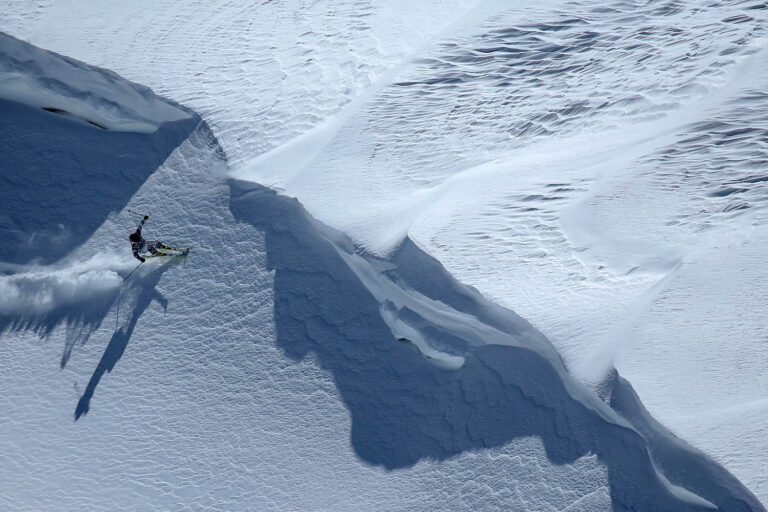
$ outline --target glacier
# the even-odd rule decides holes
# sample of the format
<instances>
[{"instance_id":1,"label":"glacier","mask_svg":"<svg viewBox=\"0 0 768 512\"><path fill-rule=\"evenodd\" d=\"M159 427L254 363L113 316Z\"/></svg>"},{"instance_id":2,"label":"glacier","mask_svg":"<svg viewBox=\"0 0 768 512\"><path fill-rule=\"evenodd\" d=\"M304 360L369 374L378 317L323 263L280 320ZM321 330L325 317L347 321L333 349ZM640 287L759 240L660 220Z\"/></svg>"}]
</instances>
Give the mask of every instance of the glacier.
<instances>
[{"instance_id":1,"label":"glacier","mask_svg":"<svg viewBox=\"0 0 768 512\"><path fill-rule=\"evenodd\" d=\"M0 264L1 502L9 510L221 510L762 510L768 498L766 410L763 236L766 156L766 7L756 2L686 4L682 2L541 2L527 8L506 2L376 2L225 4L169 1L123 5L100 2L5 2L1 10L0 66L3 154ZM137 221L126 208L153 214L147 229L166 240L195 247L189 260L148 265L122 284L135 265L124 240Z\"/></svg>"}]
</instances>

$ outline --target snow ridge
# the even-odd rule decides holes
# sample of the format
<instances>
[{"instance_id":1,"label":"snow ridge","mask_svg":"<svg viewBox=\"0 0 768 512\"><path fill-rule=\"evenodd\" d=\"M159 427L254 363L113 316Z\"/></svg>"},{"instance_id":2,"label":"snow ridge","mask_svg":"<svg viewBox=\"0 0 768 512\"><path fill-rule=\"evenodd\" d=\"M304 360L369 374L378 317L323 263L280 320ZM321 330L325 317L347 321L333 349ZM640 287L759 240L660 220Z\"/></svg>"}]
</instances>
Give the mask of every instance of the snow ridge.
<instances>
[{"instance_id":1,"label":"snow ridge","mask_svg":"<svg viewBox=\"0 0 768 512\"><path fill-rule=\"evenodd\" d=\"M35 260L45 263L58 261L88 238L108 216L126 205L133 194L147 178L192 131L201 118L189 110L156 96L147 88L133 84L111 73L44 51L0 33L0 82L7 76L37 77L45 87L23 87L26 97L18 98L0 83L0 136L4 143L0 158L0 183L3 207L0 213L0 233L6 242L0 246L0 259L13 263L25 263ZM77 86L58 87L60 79ZM144 123L137 132L135 122ZM12 67L13 73L2 73ZM97 92L86 89L92 85ZM135 113L147 111L147 116Z\"/></svg>"},{"instance_id":2,"label":"snow ridge","mask_svg":"<svg viewBox=\"0 0 768 512\"><path fill-rule=\"evenodd\" d=\"M2 20L3 28L128 74L202 111L238 166L273 148L279 165L264 169L270 153L248 168L251 180L286 172L273 182L301 200L310 229L236 210L245 226L299 239L326 259L307 262L275 248L272 259L295 258L277 271L279 326L287 352L314 353L354 398L362 395L344 364L364 366L371 357L358 331L372 329L380 346L391 341L424 364L426 376L447 379L442 372L478 380L489 350L503 369L519 369L499 354L525 353L566 383L560 395L545 383L526 397L563 398L565 416L584 414L592 433L630 423L630 460L670 501L705 506L677 484L724 508L752 507L752 498L718 468L662 435L611 368L630 380L653 416L722 463L762 498L767 491L763 468L765 401L762 343L766 330L762 306L766 167L766 5L755 2L571 2L566 13L560 3L543 1L527 12L505 2L486 2L482 15L446 34L412 60L407 56L471 3L448 2L438 23L429 3L343 2L331 13L323 3L275 2L246 8L229 1L213 12L204 3L171 1L118 8L92 0L88 18L71 8L88 4L64 1ZM168 122L181 107L167 101L153 119L152 97L121 81L112 93L108 82L117 76L37 49L34 54L56 73L47 74L13 53L24 44L6 37L3 74L0 137L12 150L4 153L0 230L11 240L0 259L26 265L38 254L43 264L58 262L77 250L82 260L105 247L118 222L111 214L139 196L147 207L166 201L173 185L153 194L144 185L198 122L195 116ZM152 315L155 285L170 284L150 272L126 290L132 314L117 328L77 407L82 422L102 376L113 369L132 336ZM75 290L71 301L53 292L66 311L78 309L88 290L69 286L65 261L38 279L31 268L2 283L29 305L41 298L39 313L7 324L44 331L57 310L42 289ZM515 310L537 327L505 311L495 320L483 298L447 284L439 300L432 283L405 276L408 265L428 267L414 247L434 255L459 280L476 286L486 297ZM600 379L608 373L612 405L626 417L622 420L564 373L549 339L577 377ZM361 314L348 319L337 307L348 299L343 293L326 297L306 284L310 277L330 289L351 285ZM370 412L362 405L353 418L358 451L387 434L366 423ZM94 187L83 205L73 201L84 170L97 170ZM112 299L109 274L104 272L103 307L84 323L97 328ZM637 490L615 481L617 461L608 464L614 502ZM424 451L438 459L462 451L427 438ZM403 463L397 450L379 454L369 447L367 458L385 466ZM390 260L378 259L307 217L311 215ZM334 346L330 333L360 342L353 354ZM104 88L94 95L67 74L80 73ZM572 437L587 447L606 448L582 432ZM236 228L222 220L232 238L252 248ZM186 149L182 155L188 172L199 155ZM562 440L551 461L574 449ZM301 158L283 163L283 155L307 150ZM212 283L227 305L232 296ZM29 143L35 139L54 142L42 148ZM292 267L316 269L309 278ZM188 221L179 213L167 225ZM532 420L531 430L551 431ZM697 488L713 478L713 489ZM442 267L423 274L444 275Z\"/></svg>"},{"instance_id":3,"label":"snow ridge","mask_svg":"<svg viewBox=\"0 0 768 512\"><path fill-rule=\"evenodd\" d=\"M124 80L112 72L96 68L75 60L31 46L4 33L0 33L0 98L18 102L82 120L102 129L142 133L153 133L164 123L193 118L195 114L155 95L150 89Z\"/></svg>"},{"instance_id":4,"label":"snow ridge","mask_svg":"<svg viewBox=\"0 0 768 512\"><path fill-rule=\"evenodd\" d=\"M233 180L231 207L235 217L265 231L268 267L275 270L275 316L278 344L290 357L300 360L313 352L322 366L331 372L352 416L352 443L360 457L390 469L408 467L424 457L444 459L466 450L498 445L524 435L540 435L550 460L561 465L592 452L609 468L612 501L619 510L764 510L754 496L718 465L679 441L676 462L690 474L707 476L688 478L673 472L667 475L651 456L660 441L672 437L658 424L643 423L643 431L632 426L632 415L620 416L569 374L559 359L552 360L538 343L547 341L516 314L486 302L477 292L454 281L437 262L409 242L388 260L358 256L351 240L310 218L298 202L255 184ZM410 350L407 343L399 343L381 311L382 292L368 288L373 281L349 265L350 258L364 258L368 266L405 293L433 298L443 305L471 315L517 340L517 344L476 346L470 337L403 305L400 318L425 337L442 341L441 349L465 358L461 366L447 371L431 354Z\"/></svg>"}]
</instances>

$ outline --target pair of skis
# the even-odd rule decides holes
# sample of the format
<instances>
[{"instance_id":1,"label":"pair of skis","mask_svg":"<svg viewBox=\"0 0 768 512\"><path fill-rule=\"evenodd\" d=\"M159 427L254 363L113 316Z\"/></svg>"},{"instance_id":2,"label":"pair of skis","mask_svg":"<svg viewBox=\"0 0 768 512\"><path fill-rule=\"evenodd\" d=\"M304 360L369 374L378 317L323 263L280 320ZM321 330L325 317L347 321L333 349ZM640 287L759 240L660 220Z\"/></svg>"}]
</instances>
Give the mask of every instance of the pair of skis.
<instances>
[{"instance_id":1,"label":"pair of skis","mask_svg":"<svg viewBox=\"0 0 768 512\"><path fill-rule=\"evenodd\" d=\"M154 241L152 242L163 246L161 247L156 247L157 252L156 253L143 256L145 260L153 258L164 257L186 257L192 249L188 247L185 249L178 249L166 246L164 244ZM121 280L124 282L145 262L142 261L127 275ZM149 216L127 209L128 212L139 216L145 219Z\"/></svg>"},{"instance_id":2,"label":"pair of skis","mask_svg":"<svg viewBox=\"0 0 768 512\"><path fill-rule=\"evenodd\" d=\"M163 247L161 248L156 248L157 252L153 254L149 254L143 257L146 259L161 257L181 257L186 256L190 252L190 248L182 249L177 249L169 247Z\"/></svg>"},{"instance_id":3,"label":"pair of skis","mask_svg":"<svg viewBox=\"0 0 768 512\"><path fill-rule=\"evenodd\" d=\"M144 256L145 260L153 258L164 257L186 257L189 253L191 249L187 248L183 250L167 248L165 250L175 251L173 254L169 253L164 253L160 251L156 254L152 254ZM122 282L124 282L145 262L140 262L130 273L123 278Z\"/></svg>"}]
</instances>

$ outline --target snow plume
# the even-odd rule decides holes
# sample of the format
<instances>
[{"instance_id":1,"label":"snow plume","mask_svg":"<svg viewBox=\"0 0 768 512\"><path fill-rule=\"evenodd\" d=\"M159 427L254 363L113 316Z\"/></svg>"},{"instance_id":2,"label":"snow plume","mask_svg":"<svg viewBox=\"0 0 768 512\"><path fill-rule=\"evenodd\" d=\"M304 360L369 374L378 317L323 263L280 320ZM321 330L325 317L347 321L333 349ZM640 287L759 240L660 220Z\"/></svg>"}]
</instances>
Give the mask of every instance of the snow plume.
<instances>
[{"instance_id":1,"label":"snow plume","mask_svg":"<svg viewBox=\"0 0 768 512\"><path fill-rule=\"evenodd\" d=\"M83 341L97 328L117 297L122 279L117 271L129 269L131 262L110 254L105 254L94 257L87 261L61 266L48 266L40 267L18 266L3 268L8 274L0 276L0 333L9 330L32 330L44 338L57 326L65 322L68 329L68 341L78 339Z\"/></svg>"},{"instance_id":2,"label":"snow plume","mask_svg":"<svg viewBox=\"0 0 768 512\"><path fill-rule=\"evenodd\" d=\"M67 269L63 271L45 272L34 272L0 278L0 310L4 315L11 314L44 314L57 307L85 302L91 298L112 291L118 286L120 281L118 277L113 271L105 270L95 270L80 272Z\"/></svg>"}]
</instances>

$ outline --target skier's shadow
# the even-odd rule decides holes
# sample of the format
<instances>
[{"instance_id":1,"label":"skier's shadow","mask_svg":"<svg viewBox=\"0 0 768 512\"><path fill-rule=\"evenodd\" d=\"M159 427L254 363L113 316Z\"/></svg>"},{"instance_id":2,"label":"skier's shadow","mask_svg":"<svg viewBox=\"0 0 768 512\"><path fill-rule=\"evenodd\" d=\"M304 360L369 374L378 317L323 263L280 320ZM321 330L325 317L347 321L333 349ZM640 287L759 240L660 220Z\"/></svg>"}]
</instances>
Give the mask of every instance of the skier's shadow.
<instances>
[{"instance_id":1,"label":"skier's shadow","mask_svg":"<svg viewBox=\"0 0 768 512\"><path fill-rule=\"evenodd\" d=\"M606 466L614 510L690 511L709 510L708 506L688 501L670 490L651 462L649 440L675 456L679 481L725 510L763 510L755 498L722 468L681 444L672 446L660 425L644 436L601 404L583 397L588 392L573 380L561 364L531 349L516 346L484 345L465 353L465 363L455 371L438 368L406 343L399 343L382 318L381 305L340 254L356 250L349 240L311 218L297 201L255 184L231 181L230 209L236 219L252 224L264 232L268 268L274 271L274 318L278 345L288 357L299 360L314 352L321 366L329 372L351 416L351 443L357 455L369 463L393 470L412 466L422 459L443 460L467 451L501 446L521 437L539 436L550 463L565 464L592 453ZM523 321L512 312L486 302L478 292L454 280L438 262L408 241L385 262L367 259L396 283L484 323L488 327L518 336ZM434 329L425 318L412 311L413 325ZM633 414L644 414L641 404L637 401ZM623 400L636 401L628 392ZM444 338L453 334L445 331L438 334Z\"/></svg>"},{"instance_id":2,"label":"skier's shadow","mask_svg":"<svg viewBox=\"0 0 768 512\"><path fill-rule=\"evenodd\" d=\"M147 273L132 275L124 295L128 297L129 303L133 304L128 322L115 330L81 397L78 402L75 412L75 422L90 410L90 401L101 379L106 372L111 372L123 355L139 319L148 306L154 301L158 302L165 312L169 301L155 289L163 272L174 263L170 261Z\"/></svg>"}]
</instances>

